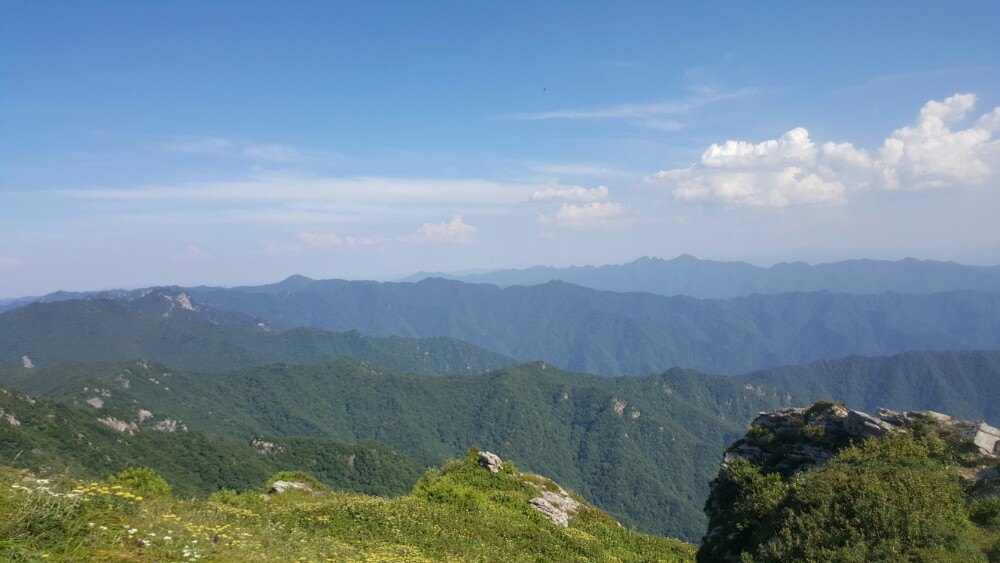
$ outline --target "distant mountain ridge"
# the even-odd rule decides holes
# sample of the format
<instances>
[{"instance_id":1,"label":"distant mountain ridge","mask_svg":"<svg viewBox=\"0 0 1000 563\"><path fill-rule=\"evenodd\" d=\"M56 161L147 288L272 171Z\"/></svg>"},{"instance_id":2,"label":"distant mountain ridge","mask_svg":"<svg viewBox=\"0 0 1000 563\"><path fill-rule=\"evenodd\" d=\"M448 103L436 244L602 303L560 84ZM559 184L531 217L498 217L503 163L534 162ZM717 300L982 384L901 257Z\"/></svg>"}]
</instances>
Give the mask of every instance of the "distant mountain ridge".
<instances>
[{"instance_id":1,"label":"distant mountain ridge","mask_svg":"<svg viewBox=\"0 0 1000 563\"><path fill-rule=\"evenodd\" d=\"M892 293L861 295L820 292L756 295L722 300L594 290L563 282L505 287L437 279L411 283L307 279L298 277L275 284L243 288L155 288L125 292L106 292L91 297L27 305L0 315L0 361L15 361L23 355L49 355L52 362L74 361L71 350L83 361L107 361L142 358L160 360L190 369L222 370L274 362L315 363L331 360L329 334L309 333L308 328L339 333L352 331L381 338L450 338L450 345L450 360L439 364L423 362L411 345L412 370L438 374L442 367L457 373L474 373L523 361L542 360L564 369L608 375L643 375L681 366L712 373L733 374L854 354L877 356L917 350L1000 349L1000 292L956 291L923 295ZM396 356L355 356L350 356L404 370Z\"/></svg>"},{"instance_id":2,"label":"distant mountain ridge","mask_svg":"<svg viewBox=\"0 0 1000 563\"><path fill-rule=\"evenodd\" d=\"M712 373L736 374L764 368L860 354L874 356L917 350L1000 349L1000 293L957 291L925 295L897 294L857 295L822 292L758 295L722 300L599 291L561 282L505 288L432 278L419 283L390 283L319 280L293 290L248 291L240 289L189 288L190 295L209 306L262 318L277 329L306 326L335 331L356 330L369 335L413 337L448 336L523 361L542 360L567 370L614 375L641 375L681 366Z\"/></svg>"},{"instance_id":3,"label":"distant mountain ridge","mask_svg":"<svg viewBox=\"0 0 1000 563\"><path fill-rule=\"evenodd\" d=\"M419 373L478 373L517 364L515 360L450 338L440 337L413 339L394 337L369 337L353 331L335 333L312 328L299 328L282 331L274 330L263 320L240 313L216 309L194 301L184 292L158 289L144 294L142 298L113 300L97 298L34 303L0 314L0 362L15 363L28 362L40 366L62 363L114 362L140 359L170 363L173 367L197 371L225 371L243 367L276 363L303 364L327 363L343 356L373 362L391 369Z\"/></svg>"},{"instance_id":4,"label":"distant mountain ridge","mask_svg":"<svg viewBox=\"0 0 1000 563\"><path fill-rule=\"evenodd\" d=\"M860 294L893 292L922 294L956 290L1000 291L1000 266L969 266L956 263L909 258L897 261L861 259L812 265L802 262L782 262L769 267L760 267L744 262L726 262L700 259L686 254L669 260L652 257L645 257L619 265L555 267L540 266L524 269L507 269L481 274L454 275L422 272L399 280L415 282L432 277L438 277L472 283L487 283L501 286L535 285L553 281L562 281L595 289L625 292L641 291L665 295L686 295L701 298L729 298L757 294L776 294L801 291L825 291Z\"/></svg>"}]
</instances>

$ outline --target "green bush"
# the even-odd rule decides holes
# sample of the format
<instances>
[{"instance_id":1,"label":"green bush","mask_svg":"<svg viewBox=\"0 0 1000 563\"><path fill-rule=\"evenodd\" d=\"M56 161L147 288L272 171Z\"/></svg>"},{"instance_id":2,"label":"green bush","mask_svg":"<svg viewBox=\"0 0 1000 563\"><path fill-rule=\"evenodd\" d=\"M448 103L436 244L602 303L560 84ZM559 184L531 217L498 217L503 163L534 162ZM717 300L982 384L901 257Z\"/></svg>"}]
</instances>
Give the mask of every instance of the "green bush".
<instances>
[{"instance_id":1,"label":"green bush","mask_svg":"<svg viewBox=\"0 0 1000 563\"><path fill-rule=\"evenodd\" d=\"M718 497L728 508L724 515L725 539L733 550L743 552L745 561L987 561L978 541L982 534L970 521L968 503L961 481L940 459L939 440L908 434L896 434L844 448L828 465L800 473L785 483L776 474L764 475L751 463L736 459L723 474L727 494ZM996 507L991 503L982 503L974 513L979 520L993 522Z\"/></svg>"},{"instance_id":2,"label":"green bush","mask_svg":"<svg viewBox=\"0 0 1000 563\"><path fill-rule=\"evenodd\" d=\"M121 472L106 479L110 485L119 485L128 489L132 492L136 494L151 498L169 496L172 491L171 485L153 470L149 468L132 468Z\"/></svg>"}]
</instances>

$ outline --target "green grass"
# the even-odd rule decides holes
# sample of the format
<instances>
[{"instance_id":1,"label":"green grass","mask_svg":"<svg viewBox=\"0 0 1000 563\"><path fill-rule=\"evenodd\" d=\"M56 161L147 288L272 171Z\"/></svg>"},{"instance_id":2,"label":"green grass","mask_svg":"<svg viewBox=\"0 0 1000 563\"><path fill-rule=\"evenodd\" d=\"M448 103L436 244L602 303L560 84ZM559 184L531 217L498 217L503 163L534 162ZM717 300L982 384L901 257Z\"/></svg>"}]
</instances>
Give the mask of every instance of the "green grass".
<instances>
[{"instance_id":1,"label":"green grass","mask_svg":"<svg viewBox=\"0 0 1000 563\"><path fill-rule=\"evenodd\" d=\"M117 480L131 486L111 485L108 481L87 483L64 477L41 480L26 471L0 467L0 559L12 561L439 561L693 561L694 546L679 541L643 534L624 528L608 515L586 504L564 529L548 521L527 503L540 487L559 489L543 477L521 474L510 464L496 475L480 467L471 456L427 473L410 495L391 499L341 492L269 494L258 492L222 492L205 499L180 499L164 491L156 476L138 471ZM152 489L152 496L139 494Z\"/></svg>"}]
</instances>

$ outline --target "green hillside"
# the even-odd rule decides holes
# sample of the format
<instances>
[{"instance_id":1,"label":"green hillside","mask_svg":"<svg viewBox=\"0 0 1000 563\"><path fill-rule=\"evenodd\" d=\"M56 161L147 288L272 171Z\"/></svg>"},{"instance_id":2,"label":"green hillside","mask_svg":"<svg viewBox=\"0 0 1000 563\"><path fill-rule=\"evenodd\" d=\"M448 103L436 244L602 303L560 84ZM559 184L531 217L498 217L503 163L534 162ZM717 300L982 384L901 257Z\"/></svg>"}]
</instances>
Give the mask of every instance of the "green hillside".
<instances>
[{"instance_id":1,"label":"green hillside","mask_svg":"<svg viewBox=\"0 0 1000 563\"><path fill-rule=\"evenodd\" d=\"M289 470L304 470L312 472L325 483L339 490L398 496L407 492L423 471L423 466L381 444L369 441L351 444L316 438L265 438L272 447L253 446L250 439L236 440L196 431L185 431L181 425L158 431L153 426L163 418L147 419L141 428L129 424L139 419L134 412L119 411L109 405L97 411L89 406L76 406L43 399L33 399L7 388L0 388L0 464L53 473L74 475L80 478L101 478L132 467L151 467L166 478L178 493L184 495L203 495L226 488L241 490L256 486L274 472ZM119 424L118 430L109 424Z\"/></svg>"},{"instance_id":2,"label":"green hillside","mask_svg":"<svg viewBox=\"0 0 1000 563\"><path fill-rule=\"evenodd\" d=\"M594 508L577 495L563 493L557 484L541 476L522 473L509 461L496 474L479 465L474 449L466 458L427 473L408 496L391 499L328 491L321 488L277 494L227 492L213 495L210 500L181 500L169 494L157 476L137 471L103 482L80 482L62 478L45 480L0 466L0 556L5 560L30 561L57 560L117 561L379 561L653 561L670 562L693 561L694 546L674 540L645 535L621 527L614 519ZM533 505L548 494L572 504L565 527L549 520Z\"/></svg>"},{"instance_id":3,"label":"green hillside","mask_svg":"<svg viewBox=\"0 0 1000 563\"><path fill-rule=\"evenodd\" d=\"M713 373L738 374L758 369L852 355L889 355L912 350L1000 349L1000 293L961 291L923 295L899 294L851 295L822 292L751 296L722 300L599 291L561 282L504 288L431 278L418 283L386 283L327 280L293 284L279 291L211 288L188 289L192 296L214 308L257 316L280 328L307 326L337 331L356 329L368 335L413 337L448 336L525 361L542 360L564 369L609 375L643 375L681 366Z\"/></svg>"},{"instance_id":4,"label":"green hillside","mask_svg":"<svg viewBox=\"0 0 1000 563\"><path fill-rule=\"evenodd\" d=\"M815 399L830 399L845 402L867 412L883 407L899 410L934 410L962 418L986 420L994 425L1000 425L1000 351L966 351L962 352L910 352L888 357L865 357L855 356L834 360L826 360L804 365L774 368L741 376L744 381L779 388L794 396Z\"/></svg>"},{"instance_id":5,"label":"green hillside","mask_svg":"<svg viewBox=\"0 0 1000 563\"><path fill-rule=\"evenodd\" d=\"M748 386L733 379L680 370L643 378L614 378L565 372L539 362L477 376L415 376L399 374L354 361L343 360L324 366L277 366L250 368L223 374L195 374L136 364L54 368L8 369L0 377L0 382L19 386L25 392L63 399L85 406L88 399L101 398L102 410L113 408L134 412L144 408L153 414L147 425L169 417L197 430L222 434L243 441L259 434L307 436L345 441L376 439L428 466L458 456L472 443L520 462L526 469L549 475L625 521L645 530L683 538L698 538L705 527L701 507L722 449L744 430L746 422L758 411L791 404L786 394Z\"/></svg>"},{"instance_id":6,"label":"green hillside","mask_svg":"<svg viewBox=\"0 0 1000 563\"><path fill-rule=\"evenodd\" d=\"M349 357L382 365L394 370L417 373L478 373L517 364L511 359L450 338L437 337L418 339L364 336L356 332L335 333L306 328L277 332L246 315L219 311L195 304L196 312L180 307L164 308L165 299L138 299L123 301L93 299L37 303L0 314L0 362L20 363L25 355L36 365L139 360L166 362L178 369L224 371L241 367L274 363L305 364L325 363L341 357Z\"/></svg>"}]
</instances>

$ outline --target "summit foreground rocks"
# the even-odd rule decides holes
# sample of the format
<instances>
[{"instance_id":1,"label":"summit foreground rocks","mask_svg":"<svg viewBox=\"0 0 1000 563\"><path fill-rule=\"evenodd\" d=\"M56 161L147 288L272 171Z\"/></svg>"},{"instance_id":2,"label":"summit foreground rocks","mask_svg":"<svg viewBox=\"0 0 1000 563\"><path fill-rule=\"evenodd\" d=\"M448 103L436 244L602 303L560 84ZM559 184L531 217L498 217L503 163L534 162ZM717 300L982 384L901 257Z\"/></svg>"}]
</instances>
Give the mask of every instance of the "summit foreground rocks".
<instances>
[{"instance_id":1,"label":"summit foreground rocks","mask_svg":"<svg viewBox=\"0 0 1000 563\"><path fill-rule=\"evenodd\" d=\"M772 465L782 473L793 474L826 462L841 448L851 443L906 430L909 424L931 424L947 430L976 447L982 455L1000 456L1000 430L981 421L963 420L932 411L900 412L879 408L874 416L834 403L817 403L809 408L788 408L760 414L754 419L746 436L732 444L724 453L723 467L735 458L742 457L761 464Z\"/></svg>"},{"instance_id":2,"label":"summit foreground rocks","mask_svg":"<svg viewBox=\"0 0 1000 563\"><path fill-rule=\"evenodd\" d=\"M784 512L785 495L794 495L797 486L807 486L814 479L810 471L823 467L836 457L841 466L854 463L860 454L856 450L844 461L839 455L842 449L873 439L912 436L918 445L921 436L936 436L936 452L947 451L948 461L940 462L940 481L949 481L948 475L961 475L970 498L1000 498L1000 430L982 421L963 420L932 411L907 412L879 409L873 415L849 409L841 403L819 402L807 408L788 408L758 414L745 435L725 450L719 474L710 484L710 494L705 510L709 525L698 557L699 561L741 561L746 554L742 550L759 548L765 552L778 553L789 541L788 537L770 535L776 524L786 518L802 518L803 504ZM869 447L876 462L891 463L899 453ZM880 510L899 510L914 499L906 496L899 498L900 507L884 505L885 501L875 501ZM856 518L869 518L873 515L861 509ZM864 465L855 466L864 474ZM907 524L893 521L890 526ZM866 503L877 496L858 501Z\"/></svg>"}]
</instances>

